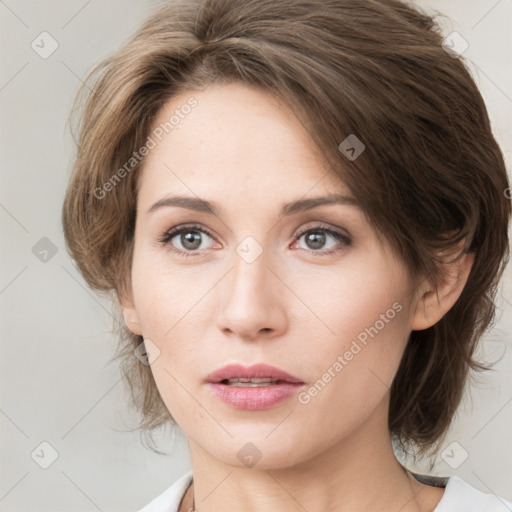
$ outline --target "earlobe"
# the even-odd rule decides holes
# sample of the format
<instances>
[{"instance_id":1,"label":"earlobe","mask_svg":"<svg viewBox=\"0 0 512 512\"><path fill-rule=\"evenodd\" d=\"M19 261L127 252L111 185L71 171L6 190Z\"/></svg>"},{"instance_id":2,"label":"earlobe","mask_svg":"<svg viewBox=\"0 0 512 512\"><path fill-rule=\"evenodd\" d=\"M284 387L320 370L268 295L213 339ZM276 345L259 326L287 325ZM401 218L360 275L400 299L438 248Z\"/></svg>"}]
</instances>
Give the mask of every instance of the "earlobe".
<instances>
[{"instance_id":1,"label":"earlobe","mask_svg":"<svg viewBox=\"0 0 512 512\"><path fill-rule=\"evenodd\" d=\"M446 274L442 282L437 285L424 281L419 289L420 291L416 304L411 326L411 330L421 330L426 329L437 323L453 306L461 294L466 283L474 261L475 253L472 252L468 253L463 253L454 261L447 264L445 268Z\"/></svg>"},{"instance_id":2,"label":"earlobe","mask_svg":"<svg viewBox=\"0 0 512 512\"><path fill-rule=\"evenodd\" d=\"M124 308L123 306L123 315L126 325L131 332L136 335L143 335L141 330L140 325L135 309Z\"/></svg>"},{"instance_id":3,"label":"earlobe","mask_svg":"<svg viewBox=\"0 0 512 512\"><path fill-rule=\"evenodd\" d=\"M138 316L132 298L128 299L124 297L120 299L124 321L127 327L133 334L138 335L142 335L142 332Z\"/></svg>"}]
</instances>

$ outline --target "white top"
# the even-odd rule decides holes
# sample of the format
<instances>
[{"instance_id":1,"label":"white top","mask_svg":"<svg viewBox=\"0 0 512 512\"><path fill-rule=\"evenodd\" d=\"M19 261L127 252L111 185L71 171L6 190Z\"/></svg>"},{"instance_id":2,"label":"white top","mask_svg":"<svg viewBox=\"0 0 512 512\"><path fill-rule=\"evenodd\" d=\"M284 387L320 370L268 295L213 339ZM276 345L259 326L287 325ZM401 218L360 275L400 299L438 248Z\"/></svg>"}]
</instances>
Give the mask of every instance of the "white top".
<instances>
[{"instance_id":1,"label":"white top","mask_svg":"<svg viewBox=\"0 0 512 512\"><path fill-rule=\"evenodd\" d=\"M423 483L440 487L445 487L445 491L434 512L503 512L512 511L512 502L506 500L493 494L483 493L456 476L442 477L434 477L427 475L420 475L412 473L417 480ZM191 471L181 477L166 490L137 512L178 512L179 505L188 488L192 484L193 475Z\"/></svg>"}]
</instances>

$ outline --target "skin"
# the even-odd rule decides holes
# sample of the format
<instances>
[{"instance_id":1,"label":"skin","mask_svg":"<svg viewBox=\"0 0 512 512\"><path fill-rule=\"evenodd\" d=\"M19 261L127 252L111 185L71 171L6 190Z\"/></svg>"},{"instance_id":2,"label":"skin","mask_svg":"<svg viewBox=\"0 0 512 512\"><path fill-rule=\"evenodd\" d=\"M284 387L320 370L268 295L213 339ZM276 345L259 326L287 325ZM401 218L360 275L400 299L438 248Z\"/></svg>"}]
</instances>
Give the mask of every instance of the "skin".
<instances>
[{"instance_id":1,"label":"skin","mask_svg":"<svg viewBox=\"0 0 512 512\"><path fill-rule=\"evenodd\" d=\"M451 263L451 277L437 287L425 280L415 286L405 267L385 241L383 245L357 204L329 204L286 217L279 216L283 203L337 192L350 196L350 191L328 168L299 121L269 93L236 82L184 93L171 99L162 109L154 125L165 121L193 95L199 104L146 156L138 193L131 295L122 299L124 317L129 329L155 344L161 352L150 367L166 407L188 438L194 479L179 510L190 510L193 495L200 512L226 511L340 512L361 510L413 512L434 510L444 490L421 484L405 473L393 454L387 424L390 386L412 329L424 329L441 319L460 295L472 263L472 254ZM294 397L264 411L245 411L228 406L212 395L203 380L209 373L229 363L253 364L263 362L277 366L312 386L367 327L371 326L397 302L403 307L307 405ZM166 196L177 194L197 197L217 203L220 213L214 215L174 206L147 212L152 205ZM171 228L194 223L212 234L198 233L202 244L194 251L179 234L165 245L159 241ZM350 243L343 243L324 231L325 239L316 246L304 235L293 241L300 229L320 226L350 234ZM236 247L248 236L254 237L263 252L250 264L237 254ZM246 467L236 455L249 441L263 454L254 467ZM170 248L197 254L186 258Z\"/></svg>"}]
</instances>

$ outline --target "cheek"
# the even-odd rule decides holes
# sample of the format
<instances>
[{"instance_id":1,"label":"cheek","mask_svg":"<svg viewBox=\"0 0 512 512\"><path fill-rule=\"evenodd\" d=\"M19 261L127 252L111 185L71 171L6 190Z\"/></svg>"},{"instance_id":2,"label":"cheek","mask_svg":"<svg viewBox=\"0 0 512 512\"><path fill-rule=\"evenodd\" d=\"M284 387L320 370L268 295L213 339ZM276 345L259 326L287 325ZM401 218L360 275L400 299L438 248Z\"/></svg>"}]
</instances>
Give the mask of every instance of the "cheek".
<instances>
[{"instance_id":1,"label":"cheek","mask_svg":"<svg viewBox=\"0 0 512 512\"><path fill-rule=\"evenodd\" d=\"M323 317L333 332L312 347L304 347L309 361L314 362L314 373L319 378L327 372L343 377L331 380L344 381L343 386L350 384L346 389L359 390L364 382L373 381L381 381L383 385L389 387L396 371L407 342L409 332L405 309L402 303L386 296L380 301L374 299L358 302L340 302L337 311ZM324 379L328 380L330 376L326 375Z\"/></svg>"},{"instance_id":2,"label":"cheek","mask_svg":"<svg viewBox=\"0 0 512 512\"><path fill-rule=\"evenodd\" d=\"M338 277L321 282L322 293L308 293L310 308L316 312L323 325L316 319L316 328L322 332L314 346L304 347L303 357L310 363L313 387L304 397L304 404L309 401L326 410L333 421L340 415L355 420L363 416L380 402L390 387L397 370L409 336L408 281L401 267L396 268L390 265L382 266L373 261L373 265L352 266L350 271L337 273ZM330 408L333 403L340 404L339 408ZM306 287L301 292L306 294Z\"/></svg>"},{"instance_id":3,"label":"cheek","mask_svg":"<svg viewBox=\"0 0 512 512\"><path fill-rule=\"evenodd\" d=\"M382 311L388 311L386 302L384 310L377 305L356 308L353 303L338 317L332 317L331 324L337 332L336 341L317 346L313 349L303 353L303 358L309 362L311 380L309 385L299 397L299 411L304 431L314 432L321 428L325 433L327 439L343 437L360 428L378 407L387 407L383 401L387 398L391 384L398 368L405 347L407 336L406 323L400 317L402 310L386 323L378 317ZM393 316L395 310L390 308L389 317Z\"/></svg>"},{"instance_id":4,"label":"cheek","mask_svg":"<svg viewBox=\"0 0 512 512\"><path fill-rule=\"evenodd\" d=\"M214 283L211 270L194 265L184 266L169 263L164 250L157 254L147 251L135 252L134 256L132 274L132 285L135 305L144 336L163 340L172 337L173 331L179 329L181 320L187 321L187 315L195 315L195 305L200 303Z\"/></svg>"},{"instance_id":5,"label":"cheek","mask_svg":"<svg viewBox=\"0 0 512 512\"><path fill-rule=\"evenodd\" d=\"M200 331L202 325L212 325L212 288L218 280L206 266L202 269L195 265L178 267L167 264L165 255L154 255L142 252L134 254L132 278L134 301L143 336L153 342L158 349L158 357L150 366L156 384L172 416L180 423L181 416L190 409L190 396L186 390L195 393L198 379L203 376L201 370L208 359L209 352L204 350L205 342L204 331Z\"/></svg>"},{"instance_id":6,"label":"cheek","mask_svg":"<svg viewBox=\"0 0 512 512\"><path fill-rule=\"evenodd\" d=\"M387 258L374 248L361 255L351 256L341 265L323 272L302 273L301 279L294 282L294 291L308 306L310 310L296 309L296 317L290 320L298 325L304 324L306 318L311 328L316 324L318 335L322 346L335 346L337 350L349 350L352 340L357 340L361 347L373 340L381 340L379 344L393 343L397 338L402 339L407 332L408 326L408 291L409 283L404 268Z\"/></svg>"}]
</instances>

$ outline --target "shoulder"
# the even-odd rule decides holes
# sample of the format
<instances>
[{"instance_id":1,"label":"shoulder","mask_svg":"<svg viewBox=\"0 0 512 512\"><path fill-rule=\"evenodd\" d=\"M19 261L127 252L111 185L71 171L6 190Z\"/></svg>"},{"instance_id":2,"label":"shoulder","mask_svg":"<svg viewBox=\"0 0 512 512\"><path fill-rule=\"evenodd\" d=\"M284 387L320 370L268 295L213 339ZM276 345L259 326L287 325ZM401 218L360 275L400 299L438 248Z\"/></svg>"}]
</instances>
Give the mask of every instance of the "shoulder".
<instances>
[{"instance_id":1,"label":"shoulder","mask_svg":"<svg viewBox=\"0 0 512 512\"><path fill-rule=\"evenodd\" d=\"M417 480L428 485L433 485L437 487L445 487L444 493L434 512L459 512L462 510L470 510L473 512L503 512L512 510L512 502L508 501L503 498L492 493L487 493L480 491L457 476L441 477L437 477L426 475L414 475Z\"/></svg>"},{"instance_id":2,"label":"shoulder","mask_svg":"<svg viewBox=\"0 0 512 512\"><path fill-rule=\"evenodd\" d=\"M457 476L449 476L447 482L443 498L434 512L454 512L460 510L470 510L476 512L504 512L507 510L512 510L512 502L508 501L503 498L492 493L485 493L472 486Z\"/></svg>"},{"instance_id":3,"label":"shoulder","mask_svg":"<svg viewBox=\"0 0 512 512\"><path fill-rule=\"evenodd\" d=\"M178 512L178 507L186 491L192 482L193 476L192 470L182 476L163 492L142 508L136 512Z\"/></svg>"},{"instance_id":4,"label":"shoulder","mask_svg":"<svg viewBox=\"0 0 512 512\"><path fill-rule=\"evenodd\" d=\"M438 487L445 487L445 491L441 500L433 512L459 512L463 510L470 510L474 512L504 512L512 509L512 502L508 501L501 497L491 493L485 493L472 486L457 476L442 477L414 474L415 478L420 482ZM192 470L182 476L167 489L137 512L177 512L180 503L186 491L192 482L193 477Z\"/></svg>"}]
</instances>

